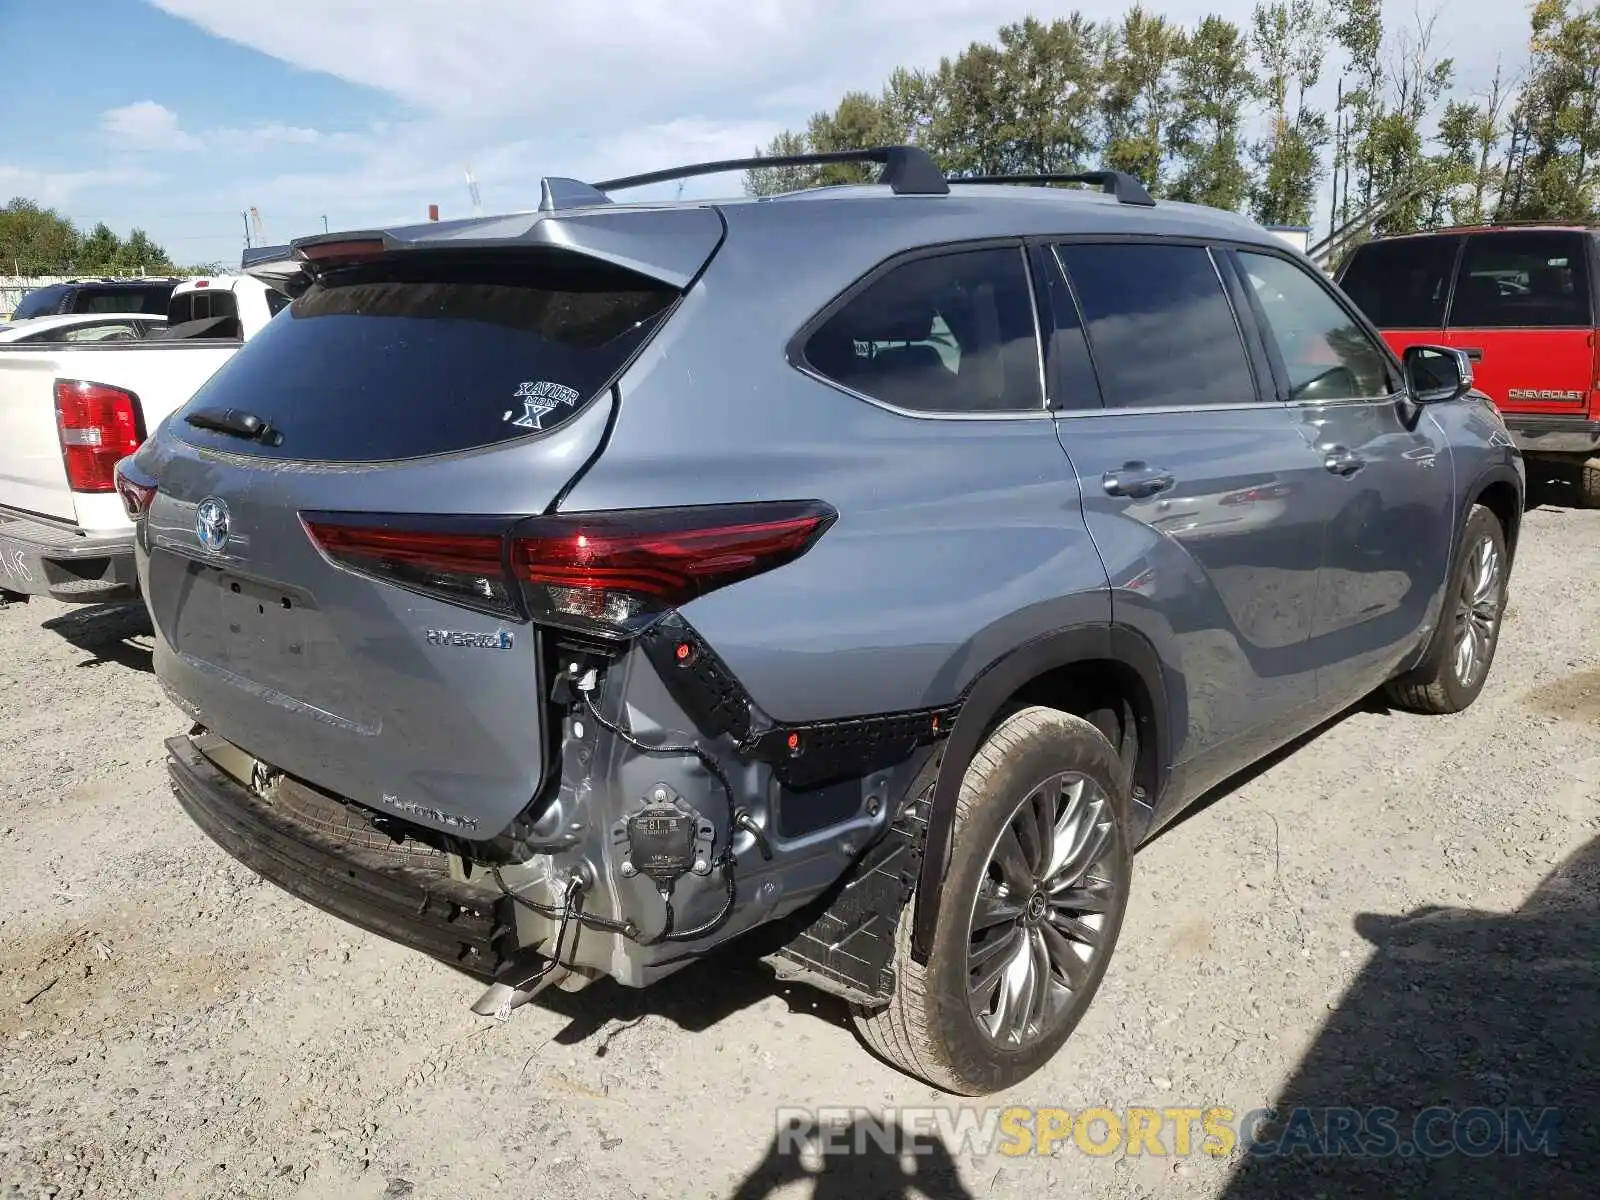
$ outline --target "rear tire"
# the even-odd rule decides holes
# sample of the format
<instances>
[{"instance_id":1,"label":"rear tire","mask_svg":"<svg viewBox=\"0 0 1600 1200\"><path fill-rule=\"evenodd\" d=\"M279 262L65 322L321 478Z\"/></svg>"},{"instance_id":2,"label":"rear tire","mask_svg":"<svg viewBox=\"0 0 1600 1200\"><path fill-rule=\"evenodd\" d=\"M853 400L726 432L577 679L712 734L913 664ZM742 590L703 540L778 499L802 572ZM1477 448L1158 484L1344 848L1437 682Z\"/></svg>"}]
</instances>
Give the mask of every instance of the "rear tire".
<instances>
[{"instance_id":1,"label":"rear tire","mask_svg":"<svg viewBox=\"0 0 1600 1200\"><path fill-rule=\"evenodd\" d=\"M1590 509L1600 509L1600 457L1587 459L1580 467L1580 506Z\"/></svg>"},{"instance_id":2,"label":"rear tire","mask_svg":"<svg viewBox=\"0 0 1600 1200\"><path fill-rule=\"evenodd\" d=\"M911 905L902 913L895 949L896 990L887 1007L854 1010L856 1027L870 1048L891 1064L945 1091L963 1095L984 1095L1015 1085L1036 1072L1059 1050L1083 1015L1100 984L1121 927L1131 879L1129 804L1123 764L1103 732L1086 720L1046 707L1029 707L1007 717L992 733L967 768L956 807L949 866L942 883L939 919L926 966L914 961L911 951Z\"/></svg>"},{"instance_id":3,"label":"rear tire","mask_svg":"<svg viewBox=\"0 0 1600 1200\"><path fill-rule=\"evenodd\" d=\"M1503 528L1495 515L1483 505L1474 505L1465 522L1437 624L1421 664L1390 682L1385 689L1391 701L1400 707L1423 714L1448 714L1463 711L1477 699L1488 677L1497 645L1506 601L1509 568Z\"/></svg>"}]
</instances>

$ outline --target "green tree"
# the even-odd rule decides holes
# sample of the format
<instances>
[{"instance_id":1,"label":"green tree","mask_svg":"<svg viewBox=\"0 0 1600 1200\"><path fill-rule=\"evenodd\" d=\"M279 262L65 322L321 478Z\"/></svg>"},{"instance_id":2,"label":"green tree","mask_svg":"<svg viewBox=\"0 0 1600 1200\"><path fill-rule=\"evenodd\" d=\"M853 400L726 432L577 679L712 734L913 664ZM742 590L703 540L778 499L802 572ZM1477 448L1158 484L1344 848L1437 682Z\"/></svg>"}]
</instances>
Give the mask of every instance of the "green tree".
<instances>
[{"instance_id":1,"label":"green tree","mask_svg":"<svg viewBox=\"0 0 1600 1200\"><path fill-rule=\"evenodd\" d=\"M68 273L72 269L79 253L79 237L72 223L52 209L42 208L31 200L19 196L0 209L0 270L25 276Z\"/></svg>"},{"instance_id":2,"label":"green tree","mask_svg":"<svg viewBox=\"0 0 1600 1200\"><path fill-rule=\"evenodd\" d=\"M1245 110L1259 86L1250 65L1247 42L1237 25L1216 16L1207 16L1188 39L1186 51L1178 66L1178 96L1181 111L1172 131L1172 145L1183 158L1183 166L1171 189L1172 198L1232 210L1243 206L1251 179L1242 158L1243 146L1241 134Z\"/></svg>"},{"instance_id":3,"label":"green tree","mask_svg":"<svg viewBox=\"0 0 1600 1200\"><path fill-rule=\"evenodd\" d=\"M888 140L886 116L880 100L863 92L846 93L833 112L818 112L811 117L805 137L812 149L819 153L868 148L883 144ZM881 168L873 164L832 164L818 169L816 178L819 183L826 185L868 182L876 178Z\"/></svg>"},{"instance_id":4,"label":"green tree","mask_svg":"<svg viewBox=\"0 0 1600 1200\"><path fill-rule=\"evenodd\" d=\"M1261 66L1260 88L1267 107L1268 135L1252 149L1259 174L1251 191L1251 207L1258 220L1268 224L1301 225L1310 222L1316 190L1325 170L1322 153L1331 138L1326 116L1306 106L1306 93L1318 83L1328 34L1329 14L1313 0L1282 0L1259 4L1254 11L1251 45Z\"/></svg>"},{"instance_id":5,"label":"green tree","mask_svg":"<svg viewBox=\"0 0 1600 1200\"><path fill-rule=\"evenodd\" d=\"M769 196L803 189L815 185L818 175L817 168L808 166L775 166L753 168L745 172L744 186L747 196ZM811 147L805 135L785 130L773 138L764 151L759 148L754 152L756 157L786 157L811 153Z\"/></svg>"},{"instance_id":6,"label":"green tree","mask_svg":"<svg viewBox=\"0 0 1600 1200\"><path fill-rule=\"evenodd\" d=\"M935 154L948 173L965 176L999 174L1006 170L1006 142L1003 121L1008 105L1005 75L1006 61L1001 49L975 41L955 59L941 59L935 83L940 99L929 131Z\"/></svg>"},{"instance_id":7,"label":"green tree","mask_svg":"<svg viewBox=\"0 0 1600 1200\"><path fill-rule=\"evenodd\" d=\"M1138 176L1154 196L1161 194L1172 131L1180 118L1177 67L1185 52L1187 38L1182 30L1137 4L1125 15L1121 25L1105 33L1105 72L1101 102L1105 141L1101 155L1106 166Z\"/></svg>"},{"instance_id":8,"label":"green tree","mask_svg":"<svg viewBox=\"0 0 1600 1200\"><path fill-rule=\"evenodd\" d=\"M1100 36L1095 24L1077 12L1047 25L1032 17L1002 28L999 33L1002 72L1000 154L1004 170L1024 174L1064 173L1081 170L1095 147L1096 96L1100 83L1097 50Z\"/></svg>"},{"instance_id":9,"label":"green tree","mask_svg":"<svg viewBox=\"0 0 1600 1200\"><path fill-rule=\"evenodd\" d=\"M1334 167L1346 173L1346 186L1338 201L1340 224L1350 219L1349 180L1354 175L1358 207L1366 208L1373 201L1372 150L1369 135L1382 111L1383 72L1382 55L1383 37L1382 0L1332 0L1332 35L1337 44L1346 51L1348 68L1353 78L1353 86L1343 91L1342 106L1349 133L1339 149Z\"/></svg>"},{"instance_id":10,"label":"green tree","mask_svg":"<svg viewBox=\"0 0 1600 1200\"><path fill-rule=\"evenodd\" d=\"M142 229L134 228L122 245L116 259L117 269L132 272L171 269L172 263L164 249L152 241Z\"/></svg>"},{"instance_id":11,"label":"green tree","mask_svg":"<svg viewBox=\"0 0 1600 1200\"><path fill-rule=\"evenodd\" d=\"M1514 116L1513 146L1508 168L1509 195L1504 202L1504 216L1522 219L1590 220L1595 214L1597 175L1600 171L1600 12L1574 9L1569 0L1539 0L1533 10L1527 81Z\"/></svg>"},{"instance_id":12,"label":"green tree","mask_svg":"<svg viewBox=\"0 0 1600 1200\"><path fill-rule=\"evenodd\" d=\"M84 272L101 273L114 269L118 262L122 247L121 239L102 221L83 239L76 258L76 269Z\"/></svg>"}]
</instances>

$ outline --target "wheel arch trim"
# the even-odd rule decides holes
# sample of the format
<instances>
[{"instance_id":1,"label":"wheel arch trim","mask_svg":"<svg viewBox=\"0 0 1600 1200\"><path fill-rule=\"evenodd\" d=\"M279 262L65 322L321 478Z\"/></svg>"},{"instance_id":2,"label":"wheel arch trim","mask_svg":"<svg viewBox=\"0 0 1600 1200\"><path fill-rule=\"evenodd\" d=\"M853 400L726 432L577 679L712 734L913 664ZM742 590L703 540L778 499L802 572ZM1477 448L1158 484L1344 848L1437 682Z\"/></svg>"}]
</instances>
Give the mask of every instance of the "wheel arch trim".
<instances>
[{"instance_id":1,"label":"wheel arch trim","mask_svg":"<svg viewBox=\"0 0 1600 1200\"><path fill-rule=\"evenodd\" d=\"M1151 702L1151 728L1140 733L1152 739L1157 788L1150 801L1158 807L1171 776L1171 710L1158 652L1142 634L1122 624L1067 627L1022 644L986 667L968 689L944 747L931 806L912 907L911 949L914 960L925 965L932 945L942 900L940 883L948 870L956 805L965 771L1004 704L1028 683L1049 672L1078 663L1114 662L1136 673Z\"/></svg>"}]
</instances>

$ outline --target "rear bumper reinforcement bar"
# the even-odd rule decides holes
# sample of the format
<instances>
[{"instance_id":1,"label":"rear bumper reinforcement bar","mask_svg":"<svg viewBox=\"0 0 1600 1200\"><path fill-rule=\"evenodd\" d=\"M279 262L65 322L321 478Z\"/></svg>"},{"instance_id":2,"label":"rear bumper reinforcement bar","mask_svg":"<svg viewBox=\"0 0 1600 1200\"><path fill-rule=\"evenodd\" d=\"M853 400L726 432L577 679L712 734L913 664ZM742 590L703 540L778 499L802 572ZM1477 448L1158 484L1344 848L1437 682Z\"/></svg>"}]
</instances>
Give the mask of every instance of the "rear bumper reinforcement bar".
<instances>
[{"instance_id":1,"label":"rear bumper reinforcement bar","mask_svg":"<svg viewBox=\"0 0 1600 1200\"><path fill-rule=\"evenodd\" d=\"M511 901L504 897L486 898L482 892L444 876L413 867L373 862L370 852L299 823L264 801L216 767L186 736L166 740L172 791L188 815L220 848L267 880L307 902L368 931L435 958L479 980L490 981L514 958L517 950Z\"/></svg>"}]
</instances>

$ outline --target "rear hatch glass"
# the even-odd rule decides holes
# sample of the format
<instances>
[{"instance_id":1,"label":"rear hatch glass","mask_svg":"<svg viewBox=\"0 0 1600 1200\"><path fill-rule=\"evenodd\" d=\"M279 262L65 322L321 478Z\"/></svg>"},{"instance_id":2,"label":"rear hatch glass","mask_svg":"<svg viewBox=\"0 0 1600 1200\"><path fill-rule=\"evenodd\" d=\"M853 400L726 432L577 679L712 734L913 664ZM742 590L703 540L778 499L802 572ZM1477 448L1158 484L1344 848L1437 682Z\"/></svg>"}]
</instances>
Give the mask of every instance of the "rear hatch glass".
<instances>
[{"instance_id":1,"label":"rear hatch glass","mask_svg":"<svg viewBox=\"0 0 1600 1200\"><path fill-rule=\"evenodd\" d=\"M172 427L193 445L250 456L307 461L376 462L444 454L484 447L550 430L573 416L606 386L650 336L680 293L674 287L595 260L557 251L478 261L404 254L330 272L295 299L191 398ZM252 413L268 424L275 436L253 441L192 426L184 418L197 411L231 409Z\"/></svg>"}]
</instances>

